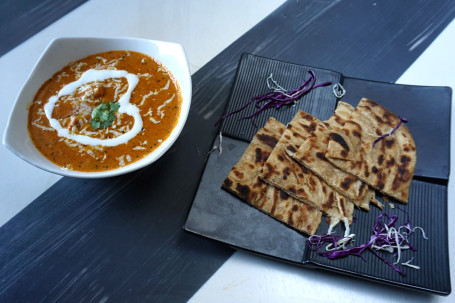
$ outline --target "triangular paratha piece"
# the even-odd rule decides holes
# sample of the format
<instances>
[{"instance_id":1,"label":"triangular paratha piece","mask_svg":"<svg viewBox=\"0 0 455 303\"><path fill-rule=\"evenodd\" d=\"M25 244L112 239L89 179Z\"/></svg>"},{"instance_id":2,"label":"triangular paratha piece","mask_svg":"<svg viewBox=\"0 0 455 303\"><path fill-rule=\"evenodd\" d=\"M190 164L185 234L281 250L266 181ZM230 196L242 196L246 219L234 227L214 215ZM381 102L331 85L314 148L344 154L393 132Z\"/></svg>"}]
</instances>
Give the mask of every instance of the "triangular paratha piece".
<instances>
[{"instance_id":1,"label":"triangular paratha piece","mask_svg":"<svg viewBox=\"0 0 455 303\"><path fill-rule=\"evenodd\" d=\"M340 199L340 195L319 177L304 166L297 163L289 154L295 153L303 142L316 128L318 120L312 116L300 110L299 110L293 119L286 128L274 149L265 163L260 176L264 181L281 189L291 196L315 207L330 216L341 220L346 216L351 223L352 219L354 205L351 202L344 199Z\"/></svg>"},{"instance_id":2,"label":"triangular paratha piece","mask_svg":"<svg viewBox=\"0 0 455 303\"><path fill-rule=\"evenodd\" d=\"M356 108L338 136L332 136L329 142L326 157L330 161L335 165L345 171L356 176L363 181L379 191L404 203L408 201L410 187L416 163L416 148L413 138L406 125L401 124L392 135L388 136L374 144L375 139L390 132L400 124L400 118L374 101L363 98Z\"/></svg>"},{"instance_id":3,"label":"triangular paratha piece","mask_svg":"<svg viewBox=\"0 0 455 303\"><path fill-rule=\"evenodd\" d=\"M284 125L273 118L270 118L264 127L259 130L237 164L234 165L223 183L222 187L238 196L253 206L297 230L311 235L316 232L321 221L322 213L312 206L303 203L289 196L283 192L259 179L258 175L264 163L278 141L285 128Z\"/></svg>"}]
</instances>

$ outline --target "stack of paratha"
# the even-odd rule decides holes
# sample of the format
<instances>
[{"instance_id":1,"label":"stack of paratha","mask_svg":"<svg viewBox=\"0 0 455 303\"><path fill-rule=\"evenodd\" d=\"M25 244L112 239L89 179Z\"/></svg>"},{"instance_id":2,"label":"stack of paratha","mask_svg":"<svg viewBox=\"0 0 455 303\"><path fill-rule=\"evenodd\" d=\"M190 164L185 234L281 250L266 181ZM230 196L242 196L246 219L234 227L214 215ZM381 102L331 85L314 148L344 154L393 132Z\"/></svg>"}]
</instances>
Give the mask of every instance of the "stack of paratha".
<instances>
[{"instance_id":1,"label":"stack of paratha","mask_svg":"<svg viewBox=\"0 0 455 303\"><path fill-rule=\"evenodd\" d=\"M362 99L356 109L344 102L339 102L335 112L329 120L323 122L300 110L286 127L271 117L267 123L254 137L241 159L232 169L223 184L223 188L227 189L260 210L302 232L313 235L319 226L322 214L326 215L332 226L342 220L352 222L354 206L368 211L370 202L382 206L375 198L374 188L406 204L416 161L416 148L409 130L403 125L397 128L400 118L373 101ZM373 145L377 137L387 134L395 127L396 132Z\"/></svg>"},{"instance_id":2,"label":"stack of paratha","mask_svg":"<svg viewBox=\"0 0 455 303\"><path fill-rule=\"evenodd\" d=\"M281 190L266 183L259 179L258 175L263 165L268 158L284 130L285 126L273 118L270 118L264 127L259 130L239 161L231 170L223 183L223 188L228 190L237 195L250 204L264 212L298 230L308 234L314 234L317 230L321 220L322 213L315 208L307 204L302 203L289 196Z\"/></svg>"},{"instance_id":3,"label":"stack of paratha","mask_svg":"<svg viewBox=\"0 0 455 303\"><path fill-rule=\"evenodd\" d=\"M293 156L294 160L305 166L324 180L337 191L351 201L357 206L368 211L370 202L374 197L374 190L354 176L338 168L328 161L325 156L330 138L340 131L347 120L354 110L352 106L343 102L339 102L336 111L328 121L324 122L319 121L315 130L301 145L298 150Z\"/></svg>"},{"instance_id":4,"label":"stack of paratha","mask_svg":"<svg viewBox=\"0 0 455 303\"><path fill-rule=\"evenodd\" d=\"M299 110L293 119L287 126L278 142L265 164L259 176L266 182L283 190L291 196L305 203L313 206L337 221L342 220L345 216L351 223L353 214L354 204L343 197L321 178L315 174L309 169L294 160L292 156L299 148L304 141L315 132L319 121L314 117L304 112Z\"/></svg>"}]
</instances>

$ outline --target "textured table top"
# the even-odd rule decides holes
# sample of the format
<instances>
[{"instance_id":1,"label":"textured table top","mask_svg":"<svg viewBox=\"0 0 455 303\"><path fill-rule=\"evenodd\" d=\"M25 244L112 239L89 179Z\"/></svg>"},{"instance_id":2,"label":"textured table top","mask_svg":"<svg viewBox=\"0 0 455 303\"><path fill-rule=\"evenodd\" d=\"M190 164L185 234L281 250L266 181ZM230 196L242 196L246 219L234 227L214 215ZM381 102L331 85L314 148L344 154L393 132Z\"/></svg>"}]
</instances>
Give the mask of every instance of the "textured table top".
<instances>
[{"instance_id":1,"label":"textured table top","mask_svg":"<svg viewBox=\"0 0 455 303\"><path fill-rule=\"evenodd\" d=\"M246 52L281 60L335 70L349 76L396 83L455 87L453 50L455 6L451 1L441 1L436 5L430 1L290 1L286 2L269 0L258 3L251 1L192 2L182 1L129 1L126 6L120 1L95 0L85 3L71 11L76 5L66 3L60 7L50 0L45 7L26 5L19 12L14 10L13 0L1 4L22 17L0 24L0 40L10 47L0 58L0 70L4 71L0 83L6 106L0 115L2 133L15 98L37 59L52 38L60 36L129 36L178 42L185 46L193 75L193 106L182 136L168 153L155 165L125 176L101 180L80 180L56 176L31 167L1 146L0 253L0 297L2 302L25 301L153 301L236 302L249 301L264 302L313 300L317 302L384 301L405 302L450 301L454 296L442 297L417 293L321 271L308 270L234 250L221 244L193 236L182 229L203 168L206 154L216 133L213 124L223 112L241 54ZM449 231L453 229L453 207L449 204ZM6 38L5 32L14 32L23 40ZM449 202L454 196L451 179L449 185ZM449 233L450 247L455 243L453 233ZM454 253L450 250L452 274ZM177 183L180 191L172 190Z\"/></svg>"}]
</instances>

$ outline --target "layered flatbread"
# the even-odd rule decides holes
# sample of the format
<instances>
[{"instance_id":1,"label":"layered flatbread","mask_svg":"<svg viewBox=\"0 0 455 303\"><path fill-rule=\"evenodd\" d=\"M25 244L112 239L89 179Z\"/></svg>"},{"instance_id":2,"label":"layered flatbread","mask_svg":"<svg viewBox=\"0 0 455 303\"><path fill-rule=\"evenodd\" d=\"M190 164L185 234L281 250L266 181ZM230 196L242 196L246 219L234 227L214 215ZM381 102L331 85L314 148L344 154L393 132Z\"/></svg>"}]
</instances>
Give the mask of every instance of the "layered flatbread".
<instances>
[{"instance_id":1,"label":"layered flatbread","mask_svg":"<svg viewBox=\"0 0 455 303\"><path fill-rule=\"evenodd\" d=\"M357 177L379 191L404 203L408 201L410 187L416 163L416 147L410 131L404 124L400 125L392 135L386 137L374 144L376 139L391 132L400 122L400 118L374 101L363 98L342 128L342 132L332 135L329 141L326 158L336 166L345 171Z\"/></svg>"},{"instance_id":2,"label":"layered flatbread","mask_svg":"<svg viewBox=\"0 0 455 303\"><path fill-rule=\"evenodd\" d=\"M291 196L297 199L313 206L334 218L341 220L345 217L352 223L353 210L354 206L352 202L342 198L340 194L334 190L324 181L304 166L294 161L289 154L295 153L303 142L316 128L318 120L312 116L300 110L299 110L291 122L287 126L278 142L266 162L259 176L266 182L281 189Z\"/></svg>"},{"instance_id":3,"label":"layered flatbread","mask_svg":"<svg viewBox=\"0 0 455 303\"><path fill-rule=\"evenodd\" d=\"M273 186L268 184L265 198L257 201L251 205L254 206L265 213L278 220L297 230L305 233L311 235L315 234L320 224L322 216L322 212L310 205L302 202L288 195L283 191Z\"/></svg>"},{"instance_id":4,"label":"layered flatbread","mask_svg":"<svg viewBox=\"0 0 455 303\"><path fill-rule=\"evenodd\" d=\"M342 127L354 110L352 106L343 102L339 102L335 112L328 121L322 122L318 120L316 129L311 135L307 137L293 157L298 162L308 168L320 177L341 194L346 197L359 207L369 211L370 200L374 197L374 190L354 176L346 172L335 166L325 158L327 148L331 133L340 131Z\"/></svg>"},{"instance_id":5,"label":"layered flatbread","mask_svg":"<svg viewBox=\"0 0 455 303\"><path fill-rule=\"evenodd\" d=\"M312 206L303 203L289 196L285 193L271 185L264 182L258 178L259 172L275 146L284 130L285 126L273 118L270 118L264 127L259 130L237 164L232 168L222 185L225 189L235 194L253 206L297 230L311 235L316 232L321 221L322 213Z\"/></svg>"}]
</instances>

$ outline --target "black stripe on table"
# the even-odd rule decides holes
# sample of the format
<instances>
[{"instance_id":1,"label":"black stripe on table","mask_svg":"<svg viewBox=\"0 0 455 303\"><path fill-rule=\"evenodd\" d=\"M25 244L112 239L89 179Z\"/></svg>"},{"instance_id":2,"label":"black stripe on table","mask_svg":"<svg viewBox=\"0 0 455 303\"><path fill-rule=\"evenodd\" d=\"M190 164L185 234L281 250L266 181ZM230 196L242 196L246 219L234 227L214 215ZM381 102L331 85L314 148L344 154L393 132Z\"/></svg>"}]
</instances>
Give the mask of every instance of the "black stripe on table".
<instances>
[{"instance_id":1,"label":"black stripe on table","mask_svg":"<svg viewBox=\"0 0 455 303\"><path fill-rule=\"evenodd\" d=\"M0 252L1 268L0 300L4 302L21 301L97 301L107 299L120 302L133 301L173 302L187 301L234 252L231 248L187 233L182 229L204 167L206 156L217 133L214 123L221 115L228 99L237 64L242 53L247 52L280 60L335 70L350 76L393 82L410 66L455 16L455 4L452 0L439 1L437 5L431 1L334 1L288 1L269 16L227 48L193 75L193 103L185 129L173 147L156 163L139 171L124 176L100 180L83 180L63 178L0 229ZM417 44L418 37L427 37Z\"/></svg>"},{"instance_id":2,"label":"black stripe on table","mask_svg":"<svg viewBox=\"0 0 455 303\"><path fill-rule=\"evenodd\" d=\"M38 32L87 1L88 0L42 0L38 1L34 0L2 0L0 4L0 56L6 53Z\"/></svg>"}]
</instances>

